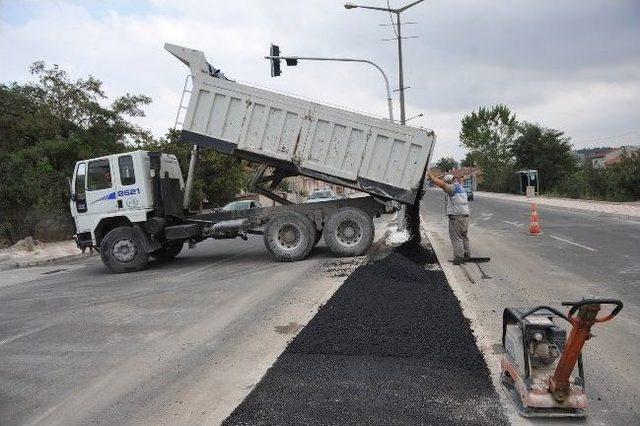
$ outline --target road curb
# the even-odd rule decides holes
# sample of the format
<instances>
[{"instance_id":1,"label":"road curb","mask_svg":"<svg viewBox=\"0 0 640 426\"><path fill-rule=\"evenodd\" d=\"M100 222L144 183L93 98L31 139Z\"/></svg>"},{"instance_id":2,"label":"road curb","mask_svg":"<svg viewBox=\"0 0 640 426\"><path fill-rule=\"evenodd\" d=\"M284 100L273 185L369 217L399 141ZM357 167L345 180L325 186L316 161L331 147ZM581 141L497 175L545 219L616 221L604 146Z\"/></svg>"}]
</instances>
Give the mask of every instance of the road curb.
<instances>
[{"instance_id":1,"label":"road curb","mask_svg":"<svg viewBox=\"0 0 640 426\"><path fill-rule=\"evenodd\" d=\"M4 265L0 265L0 271L6 271L14 269L24 268L49 265L70 261L78 259L88 258L94 255L89 253L80 253L51 258L30 260L14 261L7 261Z\"/></svg>"},{"instance_id":2,"label":"road curb","mask_svg":"<svg viewBox=\"0 0 640 426\"><path fill-rule=\"evenodd\" d=\"M493 345L498 342L492 342L483 331L478 319L478 314L475 309L465 290L465 285L473 285L464 267L455 265L447 261L449 247L448 242L431 230L428 223L421 217L421 227L431 246L446 277L450 287L458 300L464 316L469 322L478 349L482 355L489 370L493 385L500 399L505 415L511 424L516 425L525 424L511 405L508 397L504 392L500 380L499 356L493 352ZM466 278L460 277L459 273Z\"/></svg>"},{"instance_id":3,"label":"road curb","mask_svg":"<svg viewBox=\"0 0 640 426\"><path fill-rule=\"evenodd\" d=\"M640 216L637 216L617 213L601 212L584 209L573 207L542 204L538 204L538 207L543 206L541 207L552 209L582 213L600 217L606 217L636 222L640 222ZM486 198L496 199L508 202L521 204L536 203L536 199L518 200L488 195ZM486 196L482 193L476 194L480 196Z\"/></svg>"}]
</instances>

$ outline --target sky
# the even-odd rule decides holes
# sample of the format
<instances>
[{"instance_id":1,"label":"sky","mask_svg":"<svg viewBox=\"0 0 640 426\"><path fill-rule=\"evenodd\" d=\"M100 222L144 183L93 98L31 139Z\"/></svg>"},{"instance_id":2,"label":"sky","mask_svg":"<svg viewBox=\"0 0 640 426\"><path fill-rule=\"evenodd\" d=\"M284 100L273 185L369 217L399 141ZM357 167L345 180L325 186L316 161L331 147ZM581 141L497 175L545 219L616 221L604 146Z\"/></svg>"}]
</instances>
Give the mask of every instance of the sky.
<instances>
[{"instance_id":1,"label":"sky","mask_svg":"<svg viewBox=\"0 0 640 426\"><path fill-rule=\"evenodd\" d=\"M381 40L394 37L388 13L361 9L346 10L340 0L243 0L225 1L165 0L42 1L0 0L0 83L29 81L28 65L39 59L63 67L74 79L90 74L102 80L110 99L126 93L144 93L154 100L137 122L161 137L173 125L187 68L162 48L165 41L204 51L210 63L235 80L381 116L388 116L383 80L378 71L368 65L324 62L300 62L297 67L284 67L281 77L270 77L268 60L263 59L272 43L280 45L282 55L362 58L376 62L388 73L393 90L398 88L397 43ZM407 116L422 115L409 123L433 129L438 137L433 159L449 155L461 160L466 152L459 144L460 119L480 107L506 103L520 119L564 131L576 148L640 144L640 0L427 0L402 14L404 36L419 36L403 42ZM359 0L362 5L385 6L387 0ZM390 0L392 8L407 4L409 0ZM400 117L397 92L394 100L395 116Z\"/></svg>"}]
</instances>

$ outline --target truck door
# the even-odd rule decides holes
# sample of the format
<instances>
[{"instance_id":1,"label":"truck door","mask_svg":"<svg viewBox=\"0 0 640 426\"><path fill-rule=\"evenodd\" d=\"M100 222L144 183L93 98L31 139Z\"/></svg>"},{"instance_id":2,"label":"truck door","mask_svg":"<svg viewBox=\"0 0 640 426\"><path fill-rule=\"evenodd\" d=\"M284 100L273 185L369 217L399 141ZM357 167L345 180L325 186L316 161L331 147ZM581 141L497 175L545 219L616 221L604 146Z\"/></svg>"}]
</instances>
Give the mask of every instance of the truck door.
<instances>
[{"instance_id":1,"label":"truck door","mask_svg":"<svg viewBox=\"0 0 640 426\"><path fill-rule=\"evenodd\" d=\"M86 163L80 163L77 165L76 176L74 184L76 225L78 233L91 231L102 217L118 210L115 190L112 177L112 166L109 158L90 160ZM81 193L83 184L84 184L84 194Z\"/></svg>"},{"instance_id":2,"label":"truck door","mask_svg":"<svg viewBox=\"0 0 640 426\"><path fill-rule=\"evenodd\" d=\"M136 176L133 156L130 154L124 154L117 157L117 173L118 177L115 179L116 197L116 202L118 209L122 210L124 209L128 210L135 209L142 207L146 207L146 200L141 200L142 192L140 186L141 177Z\"/></svg>"},{"instance_id":3,"label":"truck door","mask_svg":"<svg viewBox=\"0 0 640 426\"><path fill-rule=\"evenodd\" d=\"M78 217L78 215L87 212L86 197L86 163L84 162L77 163L72 186L72 196L70 202L70 208L71 214L74 219Z\"/></svg>"}]
</instances>

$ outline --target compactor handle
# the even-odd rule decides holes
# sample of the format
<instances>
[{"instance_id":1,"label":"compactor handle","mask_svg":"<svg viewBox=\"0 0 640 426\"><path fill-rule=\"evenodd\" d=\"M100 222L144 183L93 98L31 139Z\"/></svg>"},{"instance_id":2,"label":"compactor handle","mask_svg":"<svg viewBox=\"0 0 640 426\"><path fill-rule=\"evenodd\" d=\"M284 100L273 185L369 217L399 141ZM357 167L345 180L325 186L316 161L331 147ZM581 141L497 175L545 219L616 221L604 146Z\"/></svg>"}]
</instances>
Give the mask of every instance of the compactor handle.
<instances>
[{"instance_id":1,"label":"compactor handle","mask_svg":"<svg viewBox=\"0 0 640 426\"><path fill-rule=\"evenodd\" d=\"M583 299L582 301L576 302L562 302L562 306L572 306L568 314L568 318L572 324L574 321L574 315L582 306L595 304L600 305L615 305L614 309L610 313L609 315L597 318L593 321L596 323L605 322L610 320L618 314L622 310L623 306L622 301L615 299Z\"/></svg>"}]
</instances>

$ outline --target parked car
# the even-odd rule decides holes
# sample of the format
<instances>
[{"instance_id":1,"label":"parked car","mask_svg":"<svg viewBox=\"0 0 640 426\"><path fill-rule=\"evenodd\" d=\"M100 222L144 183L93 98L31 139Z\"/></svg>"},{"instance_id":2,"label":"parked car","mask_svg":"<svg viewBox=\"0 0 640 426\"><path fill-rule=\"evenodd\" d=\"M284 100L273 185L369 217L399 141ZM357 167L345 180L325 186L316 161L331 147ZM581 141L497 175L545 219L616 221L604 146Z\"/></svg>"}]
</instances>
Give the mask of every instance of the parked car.
<instances>
[{"instance_id":1,"label":"parked car","mask_svg":"<svg viewBox=\"0 0 640 426\"><path fill-rule=\"evenodd\" d=\"M308 198L307 201L309 203L321 202L325 201L329 201L338 197L337 196L332 190L317 190L313 192L312 192Z\"/></svg>"},{"instance_id":2,"label":"parked car","mask_svg":"<svg viewBox=\"0 0 640 426\"><path fill-rule=\"evenodd\" d=\"M464 188L467 194L467 197L468 201L473 201L474 197L473 191L470 185L465 185Z\"/></svg>"},{"instance_id":3,"label":"parked car","mask_svg":"<svg viewBox=\"0 0 640 426\"><path fill-rule=\"evenodd\" d=\"M262 206L258 201L252 200L241 200L237 201L231 202L225 205L221 210L224 211L234 211L250 209L257 208L261 208Z\"/></svg>"}]
</instances>

